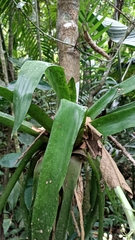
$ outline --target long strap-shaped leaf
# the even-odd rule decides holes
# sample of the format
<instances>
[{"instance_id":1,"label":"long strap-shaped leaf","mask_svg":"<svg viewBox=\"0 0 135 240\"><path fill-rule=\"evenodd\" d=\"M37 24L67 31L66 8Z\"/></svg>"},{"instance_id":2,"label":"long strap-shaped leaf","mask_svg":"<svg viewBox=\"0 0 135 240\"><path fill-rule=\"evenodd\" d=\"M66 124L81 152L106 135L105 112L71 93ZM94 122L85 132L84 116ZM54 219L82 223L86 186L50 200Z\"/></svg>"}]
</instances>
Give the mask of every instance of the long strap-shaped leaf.
<instances>
[{"instance_id":1,"label":"long strap-shaped leaf","mask_svg":"<svg viewBox=\"0 0 135 240\"><path fill-rule=\"evenodd\" d=\"M84 110L78 105L67 100L63 99L61 102L60 107L57 113L53 124L49 142L43 159L42 168L39 179L39 182L36 197L33 210L32 225L32 239L41 240L48 240L56 217L58 205L58 201L59 191L64 181L66 174L71 155L74 143L76 139L77 135L82 123L85 116Z\"/></svg>"},{"instance_id":2,"label":"long strap-shaped leaf","mask_svg":"<svg viewBox=\"0 0 135 240\"><path fill-rule=\"evenodd\" d=\"M82 164L79 158L80 157L74 156L73 155L69 164L67 174L64 182L63 189L63 199L61 208L59 218L57 225L55 236L55 240L65 239L66 233L67 235L67 230L70 214L71 209L71 205L73 198L74 190L76 186L77 182L80 172Z\"/></svg>"},{"instance_id":3,"label":"long strap-shaped leaf","mask_svg":"<svg viewBox=\"0 0 135 240\"><path fill-rule=\"evenodd\" d=\"M20 131L27 133L33 136L38 136L39 133L32 129L33 127L33 125L29 122L25 121L24 120L19 128ZM8 114L1 112L0 113L0 123L1 123L7 126L8 127L12 128L14 123L14 117Z\"/></svg>"},{"instance_id":4,"label":"long strap-shaped leaf","mask_svg":"<svg viewBox=\"0 0 135 240\"><path fill-rule=\"evenodd\" d=\"M13 129L12 134L13 134L17 131L23 120L30 106L30 104L32 99L32 95L39 82L47 67L48 67L52 64L40 61L26 61L23 65L20 71L15 87L13 99L14 108L15 120Z\"/></svg>"},{"instance_id":5,"label":"long strap-shaped leaf","mask_svg":"<svg viewBox=\"0 0 135 240\"><path fill-rule=\"evenodd\" d=\"M52 125L53 120L46 114L44 110L39 107L38 105L32 104L31 104L28 111L28 114L33 118L43 127L48 131L50 132ZM13 102L13 92L4 87L0 86L0 96L4 97L6 99L11 102ZM13 125L12 126L13 128Z\"/></svg>"},{"instance_id":6,"label":"long strap-shaped leaf","mask_svg":"<svg viewBox=\"0 0 135 240\"><path fill-rule=\"evenodd\" d=\"M96 102L95 103L92 107L87 110L87 116L91 117L92 120L101 113L102 110L111 102L118 97L129 92L133 91L135 88L135 76L133 76L128 79L124 81L112 88L105 94Z\"/></svg>"},{"instance_id":7,"label":"long strap-shaped leaf","mask_svg":"<svg viewBox=\"0 0 135 240\"><path fill-rule=\"evenodd\" d=\"M131 103L121 107L109 114L103 117L98 118L92 122L92 125L105 136L108 136L119 132L123 130L128 128L133 127L135 126L135 102L133 102Z\"/></svg>"}]
</instances>

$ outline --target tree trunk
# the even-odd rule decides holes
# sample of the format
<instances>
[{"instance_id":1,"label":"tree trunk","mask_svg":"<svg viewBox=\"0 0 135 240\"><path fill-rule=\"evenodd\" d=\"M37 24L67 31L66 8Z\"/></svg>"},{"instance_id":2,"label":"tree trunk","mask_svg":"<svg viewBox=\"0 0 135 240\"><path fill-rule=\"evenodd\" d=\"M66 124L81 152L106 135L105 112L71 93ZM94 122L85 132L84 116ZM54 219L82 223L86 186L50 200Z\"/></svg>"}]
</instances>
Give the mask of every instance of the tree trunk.
<instances>
[{"instance_id":1,"label":"tree trunk","mask_svg":"<svg viewBox=\"0 0 135 240\"><path fill-rule=\"evenodd\" d=\"M78 20L79 4L79 0L58 0L58 4L57 29L57 33L58 39L68 44L67 45L59 42L58 41L59 61L60 65L65 69L66 79L67 77L67 82L73 77L76 83L77 82L79 81L80 71L80 55L76 48L76 44L78 39L79 34L78 33Z\"/></svg>"}]
</instances>

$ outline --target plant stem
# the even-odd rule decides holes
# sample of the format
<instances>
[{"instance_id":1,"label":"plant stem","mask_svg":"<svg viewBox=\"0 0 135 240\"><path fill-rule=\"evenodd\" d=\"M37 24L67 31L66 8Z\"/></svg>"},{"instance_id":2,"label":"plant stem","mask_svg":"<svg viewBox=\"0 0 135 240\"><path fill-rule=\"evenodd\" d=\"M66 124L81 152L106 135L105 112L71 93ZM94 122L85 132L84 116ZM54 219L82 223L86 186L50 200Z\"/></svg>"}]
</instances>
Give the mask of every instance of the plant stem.
<instances>
[{"instance_id":1,"label":"plant stem","mask_svg":"<svg viewBox=\"0 0 135 240\"><path fill-rule=\"evenodd\" d=\"M120 200L122 204L123 209L127 218L130 229L130 233L131 231L135 236L135 215L133 213L134 210L132 208L125 195L123 191L120 186L116 186L118 187L114 188L114 190L117 196Z\"/></svg>"},{"instance_id":2,"label":"plant stem","mask_svg":"<svg viewBox=\"0 0 135 240\"><path fill-rule=\"evenodd\" d=\"M92 169L97 180L98 196L99 212L99 229L98 240L102 240L103 236L103 226L104 212L104 208L105 200L104 202L105 191L102 190L100 179L100 174L96 166L96 160L94 160L93 162L93 160L88 152L87 156L89 163ZM95 161L95 164L94 162Z\"/></svg>"},{"instance_id":3,"label":"plant stem","mask_svg":"<svg viewBox=\"0 0 135 240\"><path fill-rule=\"evenodd\" d=\"M104 213L105 199L105 191L103 190L102 189L100 182L98 184L98 195L99 201L98 199L99 205L99 227L98 240L102 240L103 236L103 225Z\"/></svg>"},{"instance_id":4,"label":"plant stem","mask_svg":"<svg viewBox=\"0 0 135 240\"><path fill-rule=\"evenodd\" d=\"M0 214L1 214L4 207L11 192L16 183L20 176L27 164L30 160L30 159L35 152L40 148L43 143L39 138L35 143L29 150L19 165L10 179L0 199Z\"/></svg>"}]
</instances>

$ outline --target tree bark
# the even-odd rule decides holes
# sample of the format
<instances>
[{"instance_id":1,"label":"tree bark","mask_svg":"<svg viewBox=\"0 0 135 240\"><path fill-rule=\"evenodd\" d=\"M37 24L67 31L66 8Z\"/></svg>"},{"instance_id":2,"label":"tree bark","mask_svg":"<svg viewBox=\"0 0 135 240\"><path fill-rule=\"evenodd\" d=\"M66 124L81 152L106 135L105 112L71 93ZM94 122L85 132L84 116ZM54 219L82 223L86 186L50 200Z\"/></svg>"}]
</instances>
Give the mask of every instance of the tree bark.
<instances>
[{"instance_id":1,"label":"tree bark","mask_svg":"<svg viewBox=\"0 0 135 240\"><path fill-rule=\"evenodd\" d=\"M80 55L76 48L76 44L79 36L78 31L78 20L79 4L79 0L58 0L58 6L57 27L57 33L58 39L66 43L67 43L67 45L59 42L58 44L59 58L59 64L65 69L66 79L67 77L67 82L73 77L76 83L77 82L79 81L80 73Z\"/></svg>"}]
</instances>

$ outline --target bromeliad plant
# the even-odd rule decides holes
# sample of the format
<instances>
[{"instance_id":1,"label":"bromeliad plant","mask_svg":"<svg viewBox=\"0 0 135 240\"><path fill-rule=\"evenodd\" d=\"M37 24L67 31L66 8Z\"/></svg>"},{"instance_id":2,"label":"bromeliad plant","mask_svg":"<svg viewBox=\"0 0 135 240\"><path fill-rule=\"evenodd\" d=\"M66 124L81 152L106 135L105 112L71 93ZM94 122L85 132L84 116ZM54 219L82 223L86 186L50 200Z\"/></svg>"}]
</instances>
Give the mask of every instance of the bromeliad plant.
<instances>
[{"instance_id":1,"label":"bromeliad plant","mask_svg":"<svg viewBox=\"0 0 135 240\"><path fill-rule=\"evenodd\" d=\"M119 171L115 163L103 145L103 138L127 128L135 126L135 103L133 102L117 109L102 117L96 118L108 104L116 98L135 89L135 77L132 77L112 88L103 96L89 109L76 103L76 90L73 78L67 84L63 68L52 64L40 61L27 61L22 66L13 92L4 87L0 87L0 95L14 104L14 117L2 112L0 114L0 122L9 127L13 127L12 137L18 130L36 137L29 147L18 159L12 158L13 166L17 166L15 171L12 175L0 198L0 214L2 214L9 196L27 165L27 169L21 197L24 201L23 208L26 238L34 240L65 239L74 239L78 236L82 239L89 239L93 225L98 218L99 220L99 226L98 239L102 239L103 235L104 203L105 194L109 192L108 188L113 188L120 201L126 215L130 229L129 235L135 234L135 217L132 209L125 196L123 190L126 190L132 197L132 192ZM36 105L31 103L32 99L32 95L40 80L43 74L44 74L57 95L59 106L53 121L41 108ZM28 207L26 203L26 188L32 178L32 189L30 206ZM27 113L42 127L38 129L29 122L24 120ZM82 178L82 170L87 164L88 162L91 168L85 172L84 180ZM84 195L83 180L85 181L85 193ZM45 152L41 159L41 150Z\"/></svg>"}]
</instances>

